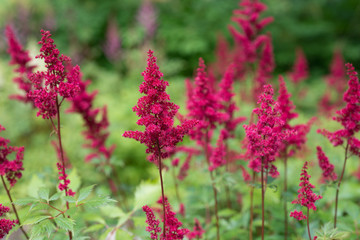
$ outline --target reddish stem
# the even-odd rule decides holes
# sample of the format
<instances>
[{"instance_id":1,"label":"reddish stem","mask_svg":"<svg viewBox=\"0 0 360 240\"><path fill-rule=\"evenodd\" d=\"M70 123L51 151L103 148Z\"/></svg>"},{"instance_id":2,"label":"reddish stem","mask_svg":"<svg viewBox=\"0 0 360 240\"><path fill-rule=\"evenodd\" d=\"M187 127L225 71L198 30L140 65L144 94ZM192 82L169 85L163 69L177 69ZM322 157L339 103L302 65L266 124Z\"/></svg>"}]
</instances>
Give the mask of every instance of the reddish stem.
<instances>
[{"instance_id":1,"label":"reddish stem","mask_svg":"<svg viewBox=\"0 0 360 240\"><path fill-rule=\"evenodd\" d=\"M64 184L66 187L66 180L65 163L63 150L61 137L61 133L60 114L60 105L58 101L58 97L56 95L56 99L57 117L57 133L59 145L60 154L62 165L62 173L64 177ZM69 232L69 239L72 240L72 233L69 229L68 234ZM65 186L65 195L68 196L67 186L66 188ZM69 203L70 202L66 201L66 206L68 210L69 208ZM68 216L69 218L71 217L69 216Z\"/></svg>"},{"instance_id":2,"label":"reddish stem","mask_svg":"<svg viewBox=\"0 0 360 240\"><path fill-rule=\"evenodd\" d=\"M307 226L308 230L309 240L312 240L311 237L309 223L309 208L307 208Z\"/></svg>"},{"instance_id":3,"label":"reddish stem","mask_svg":"<svg viewBox=\"0 0 360 240\"><path fill-rule=\"evenodd\" d=\"M337 215L338 201L339 191L342 179L343 179L344 174L347 160L348 156L349 141L348 143L348 140L346 146L345 150L345 154L343 167L340 178L339 179L336 191L335 205L335 209L334 224L334 228L336 228L337 220Z\"/></svg>"},{"instance_id":4,"label":"reddish stem","mask_svg":"<svg viewBox=\"0 0 360 240\"><path fill-rule=\"evenodd\" d=\"M12 206L12 208L16 216L18 223L20 227L20 229L26 238L27 239L29 239L29 237L21 225L20 219L15 206L9 190L7 187L6 183L2 175L1 176L2 182L7 194Z\"/></svg>"},{"instance_id":5,"label":"reddish stem","mask_svg":"<svg viewBox=\"0 0 360 240\"><path fill-rule=\"evenodd\" d=\"M161 186L162 197L163 213L163 239L165 239L166 230L165 227L166 219L165 204L165 200L164 187L162 173L162 166L161 155L160 157L161 150L158 142L157 145L158 153L159 171Z\"/></svg>"}]
</instances>

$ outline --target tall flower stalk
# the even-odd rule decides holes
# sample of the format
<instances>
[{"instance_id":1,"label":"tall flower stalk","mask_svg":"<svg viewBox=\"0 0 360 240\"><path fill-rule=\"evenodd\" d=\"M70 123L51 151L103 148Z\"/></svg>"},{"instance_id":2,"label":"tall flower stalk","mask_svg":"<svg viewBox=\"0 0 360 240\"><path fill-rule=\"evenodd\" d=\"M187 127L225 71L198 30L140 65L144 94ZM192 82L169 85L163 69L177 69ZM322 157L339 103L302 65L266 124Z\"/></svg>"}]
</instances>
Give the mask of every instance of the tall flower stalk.
<instances>
[{"instance_id":1,"label":"tall flower stalk","mask_svg":"<svg viewBox=\"0 0 360 240\"><path fill-rule=\"evenodd\" d=\"M360 85L357 73L354 68L352 64L348 63L346 65L347 70L347 74L349 77L348 88L343 97L344 102L346 102L346 106L340 110L336 112L337 116L332 118L341 124L344 128L334 132L330 132L324 129L318 130L318 132L328 138L331 143L335 146L341 146L345 149L344 154L344 158L343 165L337 185L335 200L334 229L336 227L337 221L337 213L339 194L340 188L345 171L346 165L348 158L353 155L360 156L360 140L355 137L355 134L360 131Z\"/></svg>"},{"instance_id":2,"label":"tall flower stalk","mask_svg":"<svg viewBox=\"0 0 360 240\"><path fill-rule=\"evenodd\" d=\"M282 143L279 149L279 157L282 158L284 165L284 193L283 197L284 211L284 218L285 222L284 227L284 234L286 240L288 236L288 221L287 198L287 173L288 159L295 154L296 151L302 149L306 142L307 141L306 136L309 131L314 119L309 120L307 124L290 125L291 120L298 117L298 114L294 112L295 106L290 99L291 95L288 93L285 82L282 76L279 76L279 95L277 100L281 114L281 120L283 121L283 125L279 131L292 132ZM301 73L297 76L300 77Z\"/></svg>"},{"instance_id":3,"label":"tall flower stalk","mask_svg":"<svg viewBox=\"0 0 360 240\"><path fill-rule=\"evenodd\" d=\"M300 221L304 219L308 220L307 221L307 228L308 232L309 240L312 240L310 231L309 220L309 210L311 209L316 210L315 202L323 197L319 195L317 195L311 190L316 187L309 182L311 176L310 176L307 171L308 167L308 162L305 162L302 169L300 176L300 182L299 186L301 187L298 191L298 196L296 200L292 201L292 204L298 204L307 208L307 212L305 216L302 211L300 211L294 210L294 211L290 213L290 217L294 217L296 219ZM316 239L317 237L313 238Z\"/></svg>"},{"instance_id":4,"label":"tall flower stalk","mask_svg":"<svg viewBox=\"0 0 360 240\"><path fill-rule=\"evenodd\" d=\"M175 148L175 145L182 140L184 136L196 125L197 121L195 120L184 120L181 124L174 128L174 118L179 108L179 106L171 102L169 96L166 92L166 87L170 84L162 78L163 74L159 71L159 67L157 66L156 59L153 55L153 51L149 50L148 53L147 68L142 74L144 81L139 88L139 92L146 95L139 99L137 105L132 109L140 118L137 122L138 125L145 126L145 131L127 131L122 135L128 138L132 138L147 146L146 153L152 154L149 160L158 166L161 187L163 211L163 231L162 235L164 240L166 239L165 236L170 233L166 233L168 223L166 206L164 185L163 181L162 170L163 167L162 160L168 157L169 154L166 148Z\"/></svg>"},{"instance_id":5,"label":"tall flower stalk","mask_svg":"<svg viewBox=\"0 0 360 240\"><path fill-rule=\"evenodd\" d=\"M24 147L19 147L9 146L9 140L2 137L0 137L0 172L2 183L11 204L16 217L16 223L20 225L20 229L25 237L29 239L28 235L21 225L21 222L10 191L17 181L19 179L22 177L22 172L24 169L23 167ZM15 160L9 160L9 156L13 153L15 153ZM3 229L0 233L0 238L3 237L2 233L9 233ZM0 125L0 133L6 129ZM6 180L10 184L9 188L6 182ZM0 217L3 213L0 210ZM5 222L9 223L9 220L5 221ZM6 212L10 209L6 208L7 210Z\"/></svg>"},{"instance_id":6,"label":"tall flower stalk","mask_svg":"<svg viewBox=\"0 0 360 240\"><path fill-rule=\"evenodd\" d=\"M35 106L39 109L37 115L45 119L49 119L52 125L54 131L57 136L57 144L59 148L60 162L57 163L57 167L59 171L59 179L60 181L58 187L60 191L64 191L66 196L74 196L75 194L69 186L70 182L66 173L66 168L64 151L62 142L61 129L61 119L60 108L63 102L67 98L73 98L79 93L79 81L80 69L78 65L67 71L64 64L64 63L68 63L72 60L64 55L60 55L59 51L56 47L49 31L41 30L42 38L39 44L42 45L40 52L41 52L36 58L44 59L46 71L40 72L36 72L30 75L30 80L33 86L33 90L29 91L27 96L33 101ZM72 239L72 232L69 230L69 238ZM67 209L69 209L69 202L66 202Z\"/></svg>"},{"instance_id":7,"label":"tall flower stalk","mask_svg":"<svg viewBox=\"0 0 360 240\"><path fill-rule=\"evenodd\" d=\"M275 161L275 157L281 144L286 138L286 132L282 131L279 131L284 124L280 117L281 112L278 105L273 98L273 89L271 85L265 85L263 94L259 98L258 104L260 104L259 108L254 109L254 113L258 116L258 120L256 124L244 125L245 130L248 141L248 147L251 153L255 157L252 161L253 169L260 172L261 176L261 194L262 216L262 225L261 236L264 240L265 202L265 195L266 183L268 174L274 177L278 176L279 174L276 167L273 163Z\"/></svg>"},{"instance_id":8,"label":"tall flower stalk","mask_svg":"<svg viewBox=\"0 0 360 240\"><path fill-rule=\"evenodd\" d=\"M191 138L197 142L203 149L207 166L208 167L211 181L214 198L214 209L216 222L217 240L220 240L220 231L218 211L218 204L217 195L218 193L215 184L214 167L215 165L219 166L219 164L214 161L220 162L220 166L222 164L224 156L212 157L211 150L211 139L212 131L215 129L216 123L222 123L226 116L227 115L220 112L222 106L219 101L218 95L216 95L211 82L206 73L206 67L204 61L200 57L199 61L199 65L195 79L195 85L193 89L188 87L192 94L189 94L187 105L189 112L189 116L200 121L190 133ZM219 144L221 146L221 139ZM221 150L219 154L222 154Z\"/></svg>"}]
</instances>

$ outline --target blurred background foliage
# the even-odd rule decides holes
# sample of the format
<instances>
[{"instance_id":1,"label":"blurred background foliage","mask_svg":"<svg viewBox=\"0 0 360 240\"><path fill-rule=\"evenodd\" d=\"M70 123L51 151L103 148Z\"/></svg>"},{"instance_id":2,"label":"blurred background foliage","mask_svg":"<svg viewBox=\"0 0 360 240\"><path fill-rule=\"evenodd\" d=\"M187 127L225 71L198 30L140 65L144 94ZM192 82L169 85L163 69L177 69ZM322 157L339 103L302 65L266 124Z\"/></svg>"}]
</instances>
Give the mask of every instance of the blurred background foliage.
<instances>
[{"instance_id":1,"label":"blurred background foliage","mask_svg":"<svg viewBox=\"0 0 360 240\"><path fill-rule=\"evenodd\" d=\"M107 104L110 123L108 145L113 144L117 145L114 155L122 191L130 197L142 180L149 179L154 183L158 178L156 168L146 160L145 147L134 141L122 137L123 131L139 129L136 124L137 118L132 109L140 95L137 88L142 81L141 72L146 68L146 52L150 47L155 53L160 69L170 84L168 92L174 102L180 106L180 113L186 113L185 109L184 78L191 78L197 67L198 57L204 58L206 63L214 62L217 39L222 34L231 45L233 41L228 29L233 10L238 8L239 0L143 0L104 0L100 1L90 0L0 0L0 31L4 32L5 24L11 24L24 47L29 50L32 56L38 55L39 47L36 43L41 39L40 29L50 30L57 45L61 52L71 57L74 63L79 65L83 73L83 79L91 79L90 90L99 90L94 104L99 107ZM278 74L291 71L294 60L296 47L302 47L309 62L310 78L300 87L308 90L306 98L294 99L301 116L296 122L304 123L317 113L317 103L324 92L325 83L322 76L328 74L334 48L341 48L346 62L352 62L356 68L360 63L360 29L358 25L360 21L360 0L264 0L268 7L265 15L274 17L275 21L265 28L272 35L276 66L274 77ZM56 155L49 141L55 137L50 134L51 128L50 123L36 117L36 112L28 105L8 99L8 96L18 91L12 80L14 76L13 67L8 65L9 58L5 38L3 34L0 43L0 124L7 129L1 136L11 139L12 145L25 146L25 165L24 180L20 181L15 189L15 196L32 195L41 185L56 186ZM72 178L88 185L103 182L105 178L93 169L93 165L83 163L83 158L89 151L80 147L84 142L82 135L82 119L77 114L63 114L63 141L68 155L73 165ZM206 177L190 176L180 188L187 189L185 203L192 217L201 215L211 191L207 186L207 172L201 172ZM337 160L336 166L339 170L341 166L341 149L334 150L325 138L316 134L316 129L326 123L330 131L338 128L337 124L321 119L310 133L310 140L324 147L325 152L332 152ZM248 199L244 197L243 215L234 217L232 229L242 222L246 227ZM249 116L254 105L243 104L238 115ZM244 131L240 126L237 131L237 140L231 143L234 148L238 149L238 141L244 137ZM290 168L290 176L298 176L302 163L298 162ZM291 191L296 194L298 177L289 180L292 187ZM172 182L171 176L166 176L170 196L176 194L171 190ZM203 191L202 202L191 204L199 195L196 189ZM269 192L275 204L280 200L280 194ZM249 188L243 188L238 185L232 186L245 195ZM316 159L315 149L310 149L309 160ZM109 192L108 186L99 184L99 191ZM349 169L356 169L357 163L349 162ZM296 86L289 84L289 91L298 90ZM344 188L350 188L354 183L344 183ZM144 224L144 217L139 220L135 217L135 221ZM320 222L315 222L315 226L320 226ZM345 200L352 197L342 196ZM357 190L355 197L360 195ZM224 216L230 212L223 212ZM69 107L65 105L63 110Z\"/></svg>"}]
</instances>

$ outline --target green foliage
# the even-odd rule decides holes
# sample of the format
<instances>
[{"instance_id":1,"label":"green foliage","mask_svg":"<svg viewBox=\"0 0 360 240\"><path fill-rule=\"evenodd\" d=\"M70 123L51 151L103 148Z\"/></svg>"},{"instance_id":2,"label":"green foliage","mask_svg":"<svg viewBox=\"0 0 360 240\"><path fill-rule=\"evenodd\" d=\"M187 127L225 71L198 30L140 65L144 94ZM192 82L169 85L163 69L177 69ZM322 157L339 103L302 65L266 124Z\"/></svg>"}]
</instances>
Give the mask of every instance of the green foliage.
<instances>
[{"instance_id":1,"label":"green foliage","mask_svg":"<svg viewBox=\"0 0 360 240\"><path fill-rule=\"evenodd\" d=\"M339 240L348 239L348 238L350 235L350 233L345 231L340 231L339 229L335 228L332 227L332 223L327 223L316 233L317 235L319 240Z\"/></svg>"}]
</instances>

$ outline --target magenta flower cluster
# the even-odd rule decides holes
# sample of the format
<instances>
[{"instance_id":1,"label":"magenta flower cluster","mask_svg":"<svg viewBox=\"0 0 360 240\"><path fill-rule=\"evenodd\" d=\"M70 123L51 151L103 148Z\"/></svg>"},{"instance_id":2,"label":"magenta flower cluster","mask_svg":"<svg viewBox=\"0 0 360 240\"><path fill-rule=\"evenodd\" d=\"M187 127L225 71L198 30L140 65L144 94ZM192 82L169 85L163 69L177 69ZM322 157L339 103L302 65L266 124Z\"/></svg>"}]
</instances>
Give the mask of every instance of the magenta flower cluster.
<instances>
[{"instance_id":1,"label":"magenta flower cluster","mask_svg":"<svg viewBox=\"0 0 360 240\"><path fill-rule=\"evenodd\" d=\"M294 112L295 106L290 99L291 95L289 94L284 80L282 76L279 76L279 95L277 100L279 108L279 110L281 113L280 117L283 124L278 131L284 131L285 134L287 134L287 138L283 142L280 147L279 152L285 153L289 156L293 155L295 151L301 149L303 145L305 145L307 138L306 139L307 134L310 130L311 126L315 119L316 118L312 118L308 123L304 124L300 124L292 126L290 125L290 121L298 117L298 113ZM289 152L288 151L288 147L294 147Z\"/></svg>"},{"instance_id":2,"label":"magenta flower cluster","mask_svg":"<svg viewBox=\"0 0 360 240\"><path fill-rule=\"evenodd\" d=\"M10 146L8 145L10 141L9 140L2 137L0 137L0 175L2 176L6 176L6 178L9 182L11 186L14 186L18 179L22 178L22 173L20 172L24 170L23 166L24 148L25 147L18 147ZM8 159L12 153L15 153L15 159L12 160ZM6 129L4 127L0 125L0 133Z\"/></svg>"},{"instance_id":3,"label":"magenta flower cluster","mask_svg":"<svg viewBox=\"0 0 360 240\"><path fill-rule=\"evenodd\" d=\"M65 173L64 168L61 163L58 162L57 165L57 169L58 167L59 173L58 171L59 177L60 183L59 183L58 187L60 191L64 191L65 190L66 195L69 196L74 196L75 194L75 192L71 191L73 190L69 188L70 181L67 177L69 176ZM62 184L61 182L62 180L63 182Z\"/></svg>"},{"instance_id":4,"label":"magenta flower cluster","mask_svg":"<svg viewBox=\"0 0 360 240\"><path fill-rule=\"evenodd\" d=\"M0 237L1 239L6 236L15 225L16 224L18 223L17 220L10 220L3 218L1 218L0 221ZM3 206L1 203L0 206L0 217L2 217L10 210L9 207Z\"/></svg>"},{"instance_id":5,"label":"magenta flower cluster","mask_svg":"<svg viewBox=\"0 0 360 240\"><path fill-rule=\"evenodd\" d=\"M13 29L8 25L6 27L5 34L7 38L8 42L8 52L11 57L10 65L17 65L14 71L19 74L19 75L14 78L13 81L18 84L19 88L26 94L24 95L17 94L9 96L11 99L15 99L26 103L33 101L27 96L28 92L32 89L32 84L29 80L29 77L32 73L35 66L30 66L31 57L29 56L29 52L24 50L22 46L19 42L14 33Z\"/></svg>"},{"instance_id":6,"label":"magenta flower cluster","mask_svg":"<svg viewBox=\"0 0 360 240\"><path fill-rule=\"evenodd\" d=\"M325 180L329 180L333 181L337 180L337 175L334 171L334 165L330 163L329 159L328 158L325 154L320 146L317 146L317 153L318 161L319 165L323 172L322 175Z\"/></svg>"},{"instance_id":7,"label":"magenta flower cluster","mask_svg":"<svg viewBox=\"0 0 360 240\"><path fill-rule=\"evenodd\" d=\"M91 80L83 81L79 77L79 93L71 99L71 107L66 111L71 113L72 112L80 114L83 118L86 129L83 133L84 137L89 143L83 145L87 148L94 150L94 151L86 156L85 161L89 162L93 160L102 156L107 160L111 159L112 154L115 149L115 145L108 147L105 145L109 135L108 128L109 124L107 114L107 109L105 105L103 108L94 108L93 104L97 91L90 93L87 90L88 84L89 86Z\"/></svg>"},{"instance_id":8,"label":"magenta flower cluster","mask_svg":"<svg viewBox=\"0 0 360 240\"><path fill-rule=\"evenodd\" d=\"M174 117L178 110L179 106L169 101L170 99L169 95L165 92L168 82L162 79L163 74L159 70L159 68L156 63L156 59L153 55L153 51L149 50L148 53L148 65L146 69L142 74L144 77L144 82L140 85L139 92L146 95L139 99L137 105L132 109L140 118L137 122L138 125L142 125L146 128L144 132L138 131L127 131L122 135L128 138L132 138L140 142L145 144L147 148L146 152L155 154L155 156L163 158L168 157L168 152L162 150L168 147L173 148L178 142L182 141L185 134L196 125L197 121L195 120L185 120L178 127L173 127L174 121Z\"/></svg>"},{"instance_id":9,"label":"magenta flower cluster","mask_svg":"<svg viewBox=\"0 0 360 240\"><path fill-rule=\"evenodd\" d=\"M279 131L284 124L281 118L279 106L273 98L273 88L269 85L264 85L264 93L260 97L258 103L261 106L253 111L258 117L258 120L256 124L243 125L248 141L248 148L254 157L248 165L255 171L259 172L262 164L266 171L268 171L274 177L278 176L279 174L276 167L273 163L275 161L275 157L282 143L287 137L284 131Z\"/></svg>"},{"instance_id":10,"label":"magenta flower cluster","mask_svg":"<svg viewBox=\"0 0 360 240\"><path fill-rule=\"evenodd\" d=\"M160 221L156 219L153 210L147 206L143 206L143 210L146 214L147 218L146 222L148 225L146 230L151 233L151 239L156 240L182 240L189 232L187 228L181 229L182 223L176 218L175 214L171 209L171 207L166 197L165 198L165 218L166 220L165 225L165 229L162 230L165 231L165 238L163 238L163 234L161 234L161 227L159 227ZM162 204L162 199L160 199L158 203Z\"/></svg>"},{"instance_id":11,"label":"magenta flower cluster","mask_svg":"<svg viewBox=\"0 0 360 240\"><path fill-rule=\"evenodd\" d=\"M344 147L349 146L349 151L355 155L360 156L360 141L354 136L360 129L360 85L357 73L354 68L352 64L348 63L346 65L349 78L348 84L349 88L344 94L343 99L346 103L346 106L340 110L336 112L337 116L332 119L342 124L343 128L334 132L330 132L325 129L318 130L318 132L328 138L331 143L335 146L344 146L344 141L346 142Z\"/></svg>"},{"instance_id":12,"label":"magenta flower cluster","mask_svg":"<svg viewBox=\"0 0 360 240\"><path fill-rule=\"evenodd\" d=\"M315 186L309 182L309 181L311 177L308 173L307 171L308 167L308 162L305 162L300 175L300 182L299 186L301 187L298 191L298 195L297 199L292 201L292 204L298 204L307 208L307 209L311 209L316 210L315 202L323 197L319 195L314 194L312 190ZM308 218L300 211L299 212L295 210L294 212L291 212L290 216L300 220Z\"/></svg>"},{"instance_id":13,"label":"magenta flower cluster","mask_svg":"<svg viewBox=\"0 0 360 240\"><path fill-rule=\"evenodd\" d=\"M49 31L41 30L42 38L38 43L42 46L40 50L40 54L35 57L37 58L44 59L46 71L42 72L37 71L37 72L30 75L30 79L33 85L33 90L29 90L28 97L32 99L35 106L39 109L37 116L41 116L45 119L53 118L58 112L58 108L62 101L64 99L74 97L79 91L79 80L80 70L79 66L76 66L67 72L64 63L70 64L71 60L70 58L64 55L60 55L59 51L56 47ZM63 99L59 100L58 97L62 97Z\"/></svg>"},{"instance_id":14,"label":"magenta flower cluster","mask_svg":"<svg viewBox=\"0 0 360 240\"><path fill-rule=\"evenodd\" d=\"M201 145L205 144L205 138L208 138L210 131L214 129L216 123L221 123L226 116L220 112L222 105L220 104L209 79L206 72L206 67L204 62L201 57L199 60L199 65L195 79L195 88L188 88L191 92L188 99L187 106L189 112L188 116L194 119L199 120L199 122L194 129L190 131L190 137L195 140Z\"/></svg>"},{"instance_id":15,"label":"magenta flower cluster","mask_svg":"<svg viewBox=\"0 0 360 240\"><path fill-rule=\"evenodd\" d=\"M205 231L202 227L200 223L196 217L194 220L195 222L195 226L194 224L193 230L188 233L187 236L190 239L188 240L197 239L201 239L203 234L205 233Z\"/></svg>"},{"instance_id":16,"label":"magenta flower cluster","mask_svg":"<svg viewBox=\"0 0 360 240\"><path fill-rule=\"evenodd\" d=\"M296 59L293 67L293 71L290 73L289 74L290 79L296 84L308 78L308 66L306 57L302 49L300 48L296 50Z\"/></svg>"}]
</instances>

